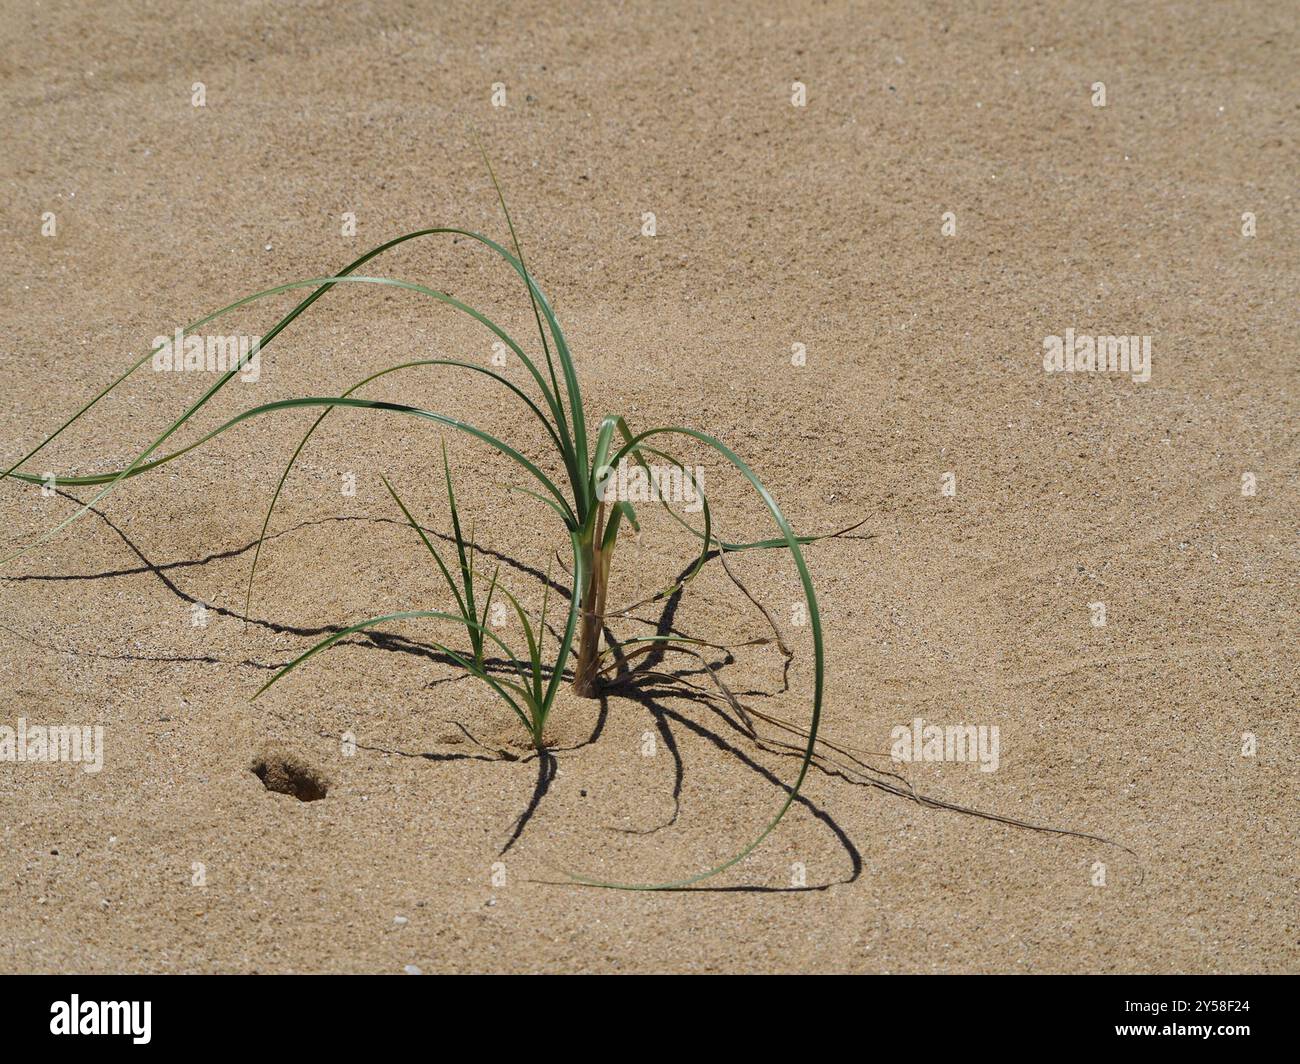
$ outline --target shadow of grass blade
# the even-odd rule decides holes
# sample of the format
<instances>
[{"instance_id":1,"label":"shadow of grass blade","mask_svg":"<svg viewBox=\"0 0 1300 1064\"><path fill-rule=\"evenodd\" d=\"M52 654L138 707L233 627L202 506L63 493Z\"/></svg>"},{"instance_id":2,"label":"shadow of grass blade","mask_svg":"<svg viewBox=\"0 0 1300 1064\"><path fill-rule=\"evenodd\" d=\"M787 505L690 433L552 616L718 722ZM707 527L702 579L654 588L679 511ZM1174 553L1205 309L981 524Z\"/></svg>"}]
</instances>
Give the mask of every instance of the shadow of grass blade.
<instances>
[{"instance_id":1,"label":"shadow of grass blade","mask_svg":"<svg viewBox=\"0 0 1300 1064\"><path fill-rule=\"evenodd\" d=\"M463 618L440 611L404 611L369 618L341 630L320 641L282 668L253 694L253 701L290 672L347 636L393 621L433 618L463 623ZM496 680L485 670L478 669L455 650L442 643L430 640L430 644L440 650L466 671L487 683L513 710L530 733L533 727L531 715L522 710L505 689L510 688L527 697L527 692L515 685ZM487 636L497 643L512 661L517 660L510 648L489 631Z\"/></svg>"},{"instance_id":2,"label":"shadow of grass blade","mask_svg":"<svg viewBox=\"0 0 1300 1064\"><path fill-rule=\"evenodd\" d=\"M665 883L620 883L567 873L571 881L594 887L646 891L686 889L737 864L762 843L781 821L798 797L815 753L824 692L824 643L815 590L796 536L779 507L766 488L745 462L717 439L700 431L682 427L661 427L647 430L629 440L610 462L615 465L647 438L664 434L677 434L693 438L718 452L747 479L769 511L794 559L805 596L814 645L814 696L807 740L796 779L789 788L787 797L774 816L752 841L728 859L696 875Z\"/></svg>"}]
</instances>

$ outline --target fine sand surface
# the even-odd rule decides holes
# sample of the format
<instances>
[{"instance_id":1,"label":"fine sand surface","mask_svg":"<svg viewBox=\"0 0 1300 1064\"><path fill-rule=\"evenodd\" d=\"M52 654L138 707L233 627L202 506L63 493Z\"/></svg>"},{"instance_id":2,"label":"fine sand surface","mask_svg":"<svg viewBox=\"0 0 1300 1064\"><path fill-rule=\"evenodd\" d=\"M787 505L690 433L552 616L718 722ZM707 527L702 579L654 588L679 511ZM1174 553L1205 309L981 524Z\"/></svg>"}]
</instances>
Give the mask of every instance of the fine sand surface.
<instances>
[{"instance_id":1,"label":"fine sand surface","mask_svg":"<svg viewBox=\"0 0 1300 1064\"><path fill-rule=\"evenodd\" d=\"M622 411L637 428L680 423L718 435L751 462L800 533L862 529L806 549L827 635L824 734L935 799L1114 840L1045 834L939 809L814 769L798 804L759 848L697 893L632 893L567 886L564 873L651 883L692 875L740 850L778 810L799 760L758 746L738 728L695 658L668 653L653 676L596 702L561 696L552 718L553 763L530 756L518 721L428 648L455 630L414 621L332 648L250 703L261 682L330 628L394 610L448 608L450 595L378 480L384 473L430 529L449 529L436 425L381 413L337 410L321 425L285 486L245 622L247 566L271 491L315 411L262 416L116 491L76 525L0 570L0 723L103 725L104 768L0 761L0 971L179 972L501 971L1294 972L1298 969L1296 781L1297 640L1296 13L1291 3L570 5L202 3L5 3L0 21L4 279L0 286L0 460L10 465L172 329L257 289L329 274L383 240L423 226L456 225L507 238L471 129L494 160L533 270L554 301L582 374L589 422ZM490 365L493 337L473 321L413 292L355 284L334 289L267 347L258 383L233 382L172 440L183 444L249 406L295 396L334 395L385 366L439 356ZM449 458L484 557L533 611L547 574L564 589L567 540L550 510L502 487L513 467L465 437L448 433ZM788 553L735 555L730 567L779 622L795 653L786 688L775 645L705 653L746 706L800 723L810 715L812 647ZM217 378L146 368L23 468L74 475L126 464ZM450 291L537 348L524 287L480 247L438 236L405 244L366 269ZM361 394L453 413L539 457L544 430L486 377L422 367L378 380ZM682 596L612 625L620 638L670 630L730 645L771 633L715 559ZM690 561L691 540L645 506L644 535L614 558L613 606L651 595ZM891 730L914 720L998 728L1000 764L890 763ZM1150 336L1151 376L1044 372L1044 339L1066 333ZM701 465L719 529L732 541L773 534L756 496L713 455L681 443L678 457ZM0 548L17 549L76 510L70 499L10 480L0 485ZM223 318L220 333L263 334L294 304L289 292ZM310 803L266 789L253 767L273 781L301 766L328 795Z\"/></svg>"}]
</instances>

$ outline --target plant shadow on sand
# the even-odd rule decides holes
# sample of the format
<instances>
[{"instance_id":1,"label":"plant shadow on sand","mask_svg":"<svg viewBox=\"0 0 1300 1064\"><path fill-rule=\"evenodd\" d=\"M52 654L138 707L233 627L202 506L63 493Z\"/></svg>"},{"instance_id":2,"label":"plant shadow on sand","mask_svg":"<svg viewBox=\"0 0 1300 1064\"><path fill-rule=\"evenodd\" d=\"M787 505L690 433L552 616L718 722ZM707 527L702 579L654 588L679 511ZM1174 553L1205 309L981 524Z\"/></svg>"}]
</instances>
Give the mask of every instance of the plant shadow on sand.
<instances>
[{"instance_id":1,"label":"plant shadow on sand","mask_svg":"<svg viewBox=\"0 0 1300 1064\"><path fill-rule=\"evenodd\" d=\"M600 689L596 718L589 734L576 744L517 752L484 743L458 721L449 722L484 752L415 752L356 744L360 750L436 762L464 761L537 763L537 777L524 807L514 821L498 855L506 854L522 837L544 803L558 771L557 755L575 752L598 742L609 718L611 697L643 707L673 762L672 814L660 823L644 828L607 830L647 836L675 825L688 771L677 738L682 732L704 741L787 798L793 788L740 745L783 759L801 759L808 732L740 700L774 698L789 690L788 674L794 657L770 613L750 593L727 564L725 551L708 550L704 562L720 561L729 578L763 616L774 636L739 645L777 644L785 660L778 689L731 691L722 675L737 660L729 648L705 643L719 655L709 661L702 652L666 642L652 643L631 656L624 655L611 632L604 633L616 656ZM894 772L873 767L865 758L884 758L841 745L823 735L810 768L851 786L874 788L933 809L947 810L1033 831L1094 841L1137 855L1126 846L1102 836L1023 821L937 799L916 791L908 780ZM136 565L84 574L33 574L0 577L6 583L94 581L152 575L173 595L191 606L201 601L177 584L174 574L242 556L257 547L257 540L228 550L162 564L154 563L120 526L94 506L88 511L109 528L140 562ZM850 837L831 814L800 792L793 799L830 833L850 866L842 877L821 883L780 887L757 885L707 886L698 884L670 889L682 892L727 893L813 893L859 880L864 860ZM396 634L369 630L339 640L345 645L414 656L454 668L456 662L436 646ZM285 664L192 655L109 654L56 648L9 628L18 638L48 649L108 660L226 665L261 670L280 670ZM651 627L656 635L690 637L674 625L683 590L678 588L615 614ZM252 617L226 607L205 603L207 610L277 634L316 637L344 632L344 625L298 626ZM487 548L477 548L520 575L567 596L571 590L538 569ZM336 516L305 521L267 537L268 541L328 523L404 524L392 518ZM506 659L486 659L485 668L504 672L512 666ZM651 605L659 605L658 616L645 617L631 611ZM848 529L825 538L871 539ZM553 885L585 886L581 880L532 880ZM694 659L691 665L669 665L669 653ZM801 741L795 744L759 730L760 721L773 731ZM703 721L684 713L681 703L704 711ZM426 687L459 682L464 676L432 680ZM57 494L81 507L83 502L62 488ZM425 533L449 541L445 534L425 528ZM321 737L340 738L322 730Z\"/></svg>"}]
</instances>

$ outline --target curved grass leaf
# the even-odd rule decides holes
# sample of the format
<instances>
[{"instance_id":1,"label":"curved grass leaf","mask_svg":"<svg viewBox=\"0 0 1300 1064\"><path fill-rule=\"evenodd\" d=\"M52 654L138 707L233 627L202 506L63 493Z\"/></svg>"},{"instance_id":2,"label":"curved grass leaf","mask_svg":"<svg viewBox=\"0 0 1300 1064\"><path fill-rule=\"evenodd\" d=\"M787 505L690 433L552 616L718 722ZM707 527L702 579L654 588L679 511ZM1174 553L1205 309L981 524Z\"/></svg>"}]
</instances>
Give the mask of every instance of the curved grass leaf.
<instances>
[{"instance_id":1,"label":"curved grass leaf","mask_svg":"<svg viewBox=\"0 0 1300 1064\"><path fill-rule=\"evenodd\" d=\"M473 663L442 643L433 644L504 699L541 745L543 729L573 647L578 618L591 581L599 578L598 609L603 611L606 579L622 519L639 528L631 503L598 504L597 472L630 456L644 467L646 455L674 461L671 456L643 441L669 432L690 437L717 451L752 484L774 519L781 537L747 543L730 543L713 537L708 500L697 483L705 514L702 534L664 503L676 519L703 541L700 557L676 588L696 575L714 544L722 551L785 546L793 553L808 604L815 648L815 679L812 717L800 770L784 804L756 838L730 859L697 875L667 884L619 884L572 876L575 881L597 886L644 890L682 889L725 870L744 858L770 834L796 800L812 760L820 718L824 680L823 641L815 594L799 545L821 538L796 536L770 494L746 464L720 441L703 433L680 427L655 428L635 436L621 416L602 420L594 452L589 454L580 386L568 345L550 304L530 274L504 197L488 160L488 168L510 232L515 254L485 236L451 226L416 230L374 248L334 276L293 282L247 296L186 327L186 333L256 300L301 287L315 288L261 339L263 348L336 283L366 283L405 288L430 296L479 321L516 353L542 394L550 418L523 391L498 373L457 360L418 360L379 371L335 398L302 397L263 404L245 411L185 447L150 461L150 457L244 366L244 359L218 380L129 465L112 473L59 479L63 484L104 485L91 501L34 542L0 560L0 565L47 541L85 513L123 480L170 462L252 416L309 405L324 408L294 451L270 501L250 573L246 604L250 600L258 555L282 488L304 446L327 414L338 406L394 412L424 418L475 437L512 460L538 482L542 491L510 486L546 503L563 521L575 556L568 614L549 681L544 683L542 657L549 592L549 573L537 630L516 598L493 577L480 619L474 597L474 542L464 540L443 443L443 461L461 577L459 590L450 570L386 478L383 483L433 555L456 599L459 616L437 611L414 611L374 617L330 636L303 653L260 688L254 698L299 665L347 635L393 620L428 618L451 620L465 627L475 651ZM520 346L487 316L447 294L422 285L390 278L353 276L355 270L378 255L409 240L436 234L457 234L484 245L503 259L525 282L546 361L548 381ZM572 505L551 478L512 446L466 422L408 405L353 398L352 393L379 376L420 365L450 365L482 372L505 385L541 420L558 452L572 491ZM489 607L497 589L510 601L525 631L531 676L524 673L521 660L486 625ZM144 364L146 354L1 476L37 483L45 479L18 469ZM503 649L524 685L490 675L481 656L485 638ZM717 646L682 636L628 640L626 645L642 644L636 655L654 648L647 644L677 642ZM565 383L561 390L548 330ZM611 458L615 431L625 442Z\"/></svg>"},{"instance_id":2,"label":"curved grass leaf","mask_svg":"<svg viewBox=\"0 0 1300 1064\"><path fill-rule=\"evenodd\" d=\"M315 278L287 283L247 296L200 319L187 328L191 331L253 301L302 287L316 287L315 291L275 325L262 339L259 346L263 349L291 322L333 285L347 282L391 285L416 291L453 306L484 324L518 355L544 393L556 417L561 435L567 444L569 432L556 400L535 366L516 342L485 315L448 295L415 283L386 278L347 276L348 271L403 241L436 233L457 233L478 241L495 250L520 273L545 309L554 329L559 330L543 296L515 258L493 241L469 231L450 228L419 230L388 242L359 259L340 275L328 278ZM47 541L82 516L112 490L117 481L130 475L182 425L200 409L244 367L246 358L242 358L215 383L124 470L114 476L104 489L80 509L33 542L0 559L0 564L5 564ZM148 359L148 355L138 360L123 374L2 475L30 482L41 480L32 475L17 473L18 468L37 453L140 367ZM565 465L577 499L585 495L585 454L580 459L569 444L562 449Z\"/></svg>"}]
</instances>

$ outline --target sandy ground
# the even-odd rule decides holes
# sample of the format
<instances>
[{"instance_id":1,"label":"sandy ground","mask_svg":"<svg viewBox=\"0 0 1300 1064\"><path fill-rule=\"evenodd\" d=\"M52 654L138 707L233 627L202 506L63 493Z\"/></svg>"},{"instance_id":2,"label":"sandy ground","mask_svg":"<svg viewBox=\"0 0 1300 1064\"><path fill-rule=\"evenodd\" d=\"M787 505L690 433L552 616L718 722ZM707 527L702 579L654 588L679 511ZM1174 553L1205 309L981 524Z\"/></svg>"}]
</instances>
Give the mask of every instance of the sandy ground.
<instances>
[{"instance_id":1,"label":"sandy ground","mask_svg":"<svg viewBox=\"0 0 1300 1064\"><path fill-rule=\"evenodd\" d=\"M258 288L326 274L399 232L446 223L506 236L470 128L495 160L536 274L553 297L582 372L589 420L620 410L638 427L683 423L719 435L750 460L801 532L865 522L861 535L808 548L827 630L826 734L941 800L1106 837L1128 848L936 810L847 778L811 772L802 802L752 855L696 893L629 893L562 886L563 871L645 882L687 876L733 854L775 813L799 765L739 732L692 659L678 655L598 703L562 696L553 715L554 778L505 711L428 649L454 632L415 622L333 648L251 703L256 687L321 631L389 610L447 607L449 595L377 478L385 473L432 530L447 530L436 426L359 411L331 415L285 486L246 622L243 593L257 529L282 466L314 415L300 410L260 418L115 491L89 516L0 575L0 723L103 725L104 769L0 761L0 969L11 971L445 971L1282 972L1300 968L1295 822L1297 669L1296 14L1289 3L593 5L245 4L6 3L0 20L3 121L0 437L7 466L171 329ZM358 285L332 292L267 348L259 382L230 384L199 417L203 429L258 402L338 392L386 365L437 356L490 364L490 333L413 293ZM476 538L532 610L563 534L549 511L500 487L509 465L458 436L447 441ZM215 378L144 370L24 468L68 474L110 470L131 459ZM786 630L796 654L786 691L775 646L738 649L721 674L748 705L795 721L808 719L812 651L789 558L748 553L731 566ZM404 244L370 270L447 289L526 338L532 323L521 285L462 239ZM378 380L364 394L450 411L541 456L546 438L489 380L425 367ZM660 624L722 644L766 636L767 624L713 561L683 597L615 625L623 638ZM999 728L998 771L967 763L890 764L891 730L916 719ZM1151 376L1044 372L1044 339L1064 332L1151 336ZM656 514L614 561L615 598L650 594L689 560L689 542ZM76 508L11 480L0 492L3 548L23 546ZM761 508L718 461L692 448L728 538L769 535ZM252 765L302 764L328 795L310 803L267 790ZM222 331L262 334L292 305L292 293L240 310Z\"/></svg>"}]
</instances>

